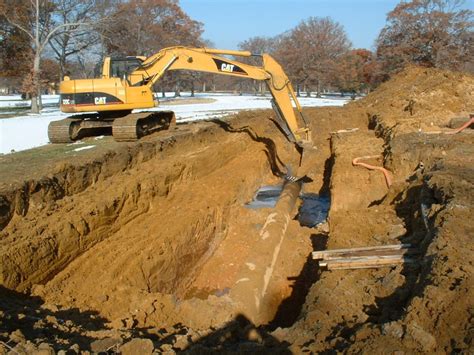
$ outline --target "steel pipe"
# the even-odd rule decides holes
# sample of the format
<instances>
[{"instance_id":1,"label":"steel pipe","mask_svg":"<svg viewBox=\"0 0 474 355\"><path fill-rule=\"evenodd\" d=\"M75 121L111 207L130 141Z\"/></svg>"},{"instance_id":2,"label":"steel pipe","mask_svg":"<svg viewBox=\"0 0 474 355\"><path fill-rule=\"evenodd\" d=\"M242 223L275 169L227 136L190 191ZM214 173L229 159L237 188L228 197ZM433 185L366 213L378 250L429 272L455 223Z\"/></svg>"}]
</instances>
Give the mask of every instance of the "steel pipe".
<instances>
[{"instance_id":1,"label":"steel pipe","mask_svg":"<svg viewBox=\"0 0 474 355\"><path fill-rule=\"evenodd\" d=\"M258 240L249 255L246 262L242 266L238 274L237 280L230 293L231 298L237 305L237 310L258 325L266 323L272 320L275 315L278 307L269 301L268 288L279 254L291 216L302 187L302 183L298 181L296 182L287 182L283 189L279 200L276 205L275 210L267 216L265 223L258 235Z\"/></svg>"}]
</instances>

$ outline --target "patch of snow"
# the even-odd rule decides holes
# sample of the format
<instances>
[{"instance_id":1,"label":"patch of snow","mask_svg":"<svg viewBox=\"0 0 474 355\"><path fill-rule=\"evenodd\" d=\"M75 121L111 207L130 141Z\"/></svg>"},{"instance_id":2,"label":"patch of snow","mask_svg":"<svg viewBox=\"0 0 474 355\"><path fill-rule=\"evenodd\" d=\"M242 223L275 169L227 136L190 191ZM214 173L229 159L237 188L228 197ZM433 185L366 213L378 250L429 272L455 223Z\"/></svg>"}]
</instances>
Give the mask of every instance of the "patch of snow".
<instances>
[{"instance_id":1,"label":"patch of snow","mask_svg":"<svg viewBox=\"0 0 474 355\"><path fill-rule=\"evenodd\" d=\"M38 115L29 115L5 119L0 119L0 153L8 153L13 149L16 151L24 150L48 144L49 140L47 132L49 123L67 117L67 115L60 113L58 109L55 113L51 113Z\"/></svg>"},{"instance_id":2,"label":"patch of snow","mask_svg":"<svg viewBox=\"0 0 474 355\"><path fill-rule=\"evenodd\" d=\"M271 96L265 96L235 95L222 93L216 94L197 94L196 97L211 98L216 102L208 103L200 103L173 105L168 105L162 109L174 111L178 122L188 122L198 120L218 118L228 115L232 115L242 110L265 109L271 109ZM298 99L302 107L327 106L342 106L349 101L349 98L343 99L332 99L309 97L302 97ZM150 111L154 110L158 111L162 108L157 108L142 110L137 110L137 112L142 111Z\"/></svg>"},{"instance_id":3,"label":"patch of snow","mask_svg":"<svg viewBox=\"0 0 474 355\"><path fill-rule=\"evenodd\" d=\"M73 150L74 151L78 152L79 151L91 149L95 147L95 145L90 145L88 146L80 147Z\"/></svg>"},{"instance_id":4,"label":"patch of snow","mask_svg":"<svg viewBox=\"0 0 474 355\"><path fill-rule=\"evenodd\" d=\"M79 140L77 141L76 141L72 143L67 144L67 146L79 145L84 144L84 142L80 140Z\"/></svg>"}]
</instances>

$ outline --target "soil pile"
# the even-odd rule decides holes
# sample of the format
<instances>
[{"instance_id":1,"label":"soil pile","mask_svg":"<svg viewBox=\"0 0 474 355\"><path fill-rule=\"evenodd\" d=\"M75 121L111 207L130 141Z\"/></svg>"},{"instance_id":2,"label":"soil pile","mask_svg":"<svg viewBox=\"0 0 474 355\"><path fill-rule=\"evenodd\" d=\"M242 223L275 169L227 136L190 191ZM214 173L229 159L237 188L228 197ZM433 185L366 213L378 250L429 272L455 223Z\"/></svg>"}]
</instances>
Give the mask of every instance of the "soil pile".
<instances>
[{"instance_id":1,"label":"soil pile","mask_svg":"<svg viewBox=\"0 0 474 355\"><path fill-rule=\"evenodd\" d=\"M414 67L409 67L389 81L381 85L378 89L363 100L358 102L356 106L363 107L371 117L371 124L383 124L385 133L406 133L419 131L426 132L439 130L439 128L448 126L451 120L458 117L462 120L472 112L472 103L474 92L474 82L472 76L460 73L430 68ZM383 117L381 121L376 118Z\"/></svg>"}]
</instances>

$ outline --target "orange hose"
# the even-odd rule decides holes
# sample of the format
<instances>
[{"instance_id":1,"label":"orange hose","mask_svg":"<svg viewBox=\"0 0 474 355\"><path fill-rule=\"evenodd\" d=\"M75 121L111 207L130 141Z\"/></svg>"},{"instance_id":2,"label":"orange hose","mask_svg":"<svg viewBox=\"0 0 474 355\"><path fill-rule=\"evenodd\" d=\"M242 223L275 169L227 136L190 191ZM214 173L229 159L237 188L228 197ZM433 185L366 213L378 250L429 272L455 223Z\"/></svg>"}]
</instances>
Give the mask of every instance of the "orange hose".
<instances>
[{"instance_id":1,"label":"orange hose","mask_svg":"<svg viewBox=\"0 0 474 355\"><path fill-rule=\"evenodd\" d=\"M445 134L456 134L462 131L468 127L473 123L474 123L474 114L470 114L470 119L465 124L458 128L452 131L446 132L443 133Z\"/></svg>"},{"instance_id":2,"label":"orange hose","mask_svg":"<svg viewBox=\"0 0 474 355\"><path fill-rule=\"evenodd\" d=\"M390 174L390 172L386 169L382 167L375 166L360 162L358 161L362 159L368 159L377 158L380 156L363 156L361 157L357 157L352 160L352 164L355 166L362 166L370 170L377 170L381 171L384 175L386 183L388 188L392 185L392 180Z\"/></svg>"}]
</instances>

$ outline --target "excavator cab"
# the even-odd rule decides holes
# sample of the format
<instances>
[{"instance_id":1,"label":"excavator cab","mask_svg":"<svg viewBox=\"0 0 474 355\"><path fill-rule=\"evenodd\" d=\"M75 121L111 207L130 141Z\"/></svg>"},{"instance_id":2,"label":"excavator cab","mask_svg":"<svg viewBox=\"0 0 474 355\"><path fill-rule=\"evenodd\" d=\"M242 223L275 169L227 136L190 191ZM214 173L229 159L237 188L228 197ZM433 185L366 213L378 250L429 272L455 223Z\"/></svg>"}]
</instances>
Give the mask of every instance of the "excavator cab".
<instances>
[{"instance_id":1,"label":"excavator cab","mask_svg":"<svg viewBox=\"0 0 474 355\"><path fill-rule=\"evenodd\" d=\"M141 66L143 60L137 57L133 57L117 58L112 57L110 60L110 77L122 78L126 78L136 69Z\"/></svg>"},{"instance_id":2,"label":"excavator cab","mask_svg":"<svg viewBox=\"0 0 474 355\"><path fill-rule=\"evenodd\" d=\"M139 68L142 64L146 57L140 56L129 56L125 57L106 57L94 67L94 78L99 79L104 79L113 77L122 79L129 76L135 70Z\"/></svg>"}]
</instances>

